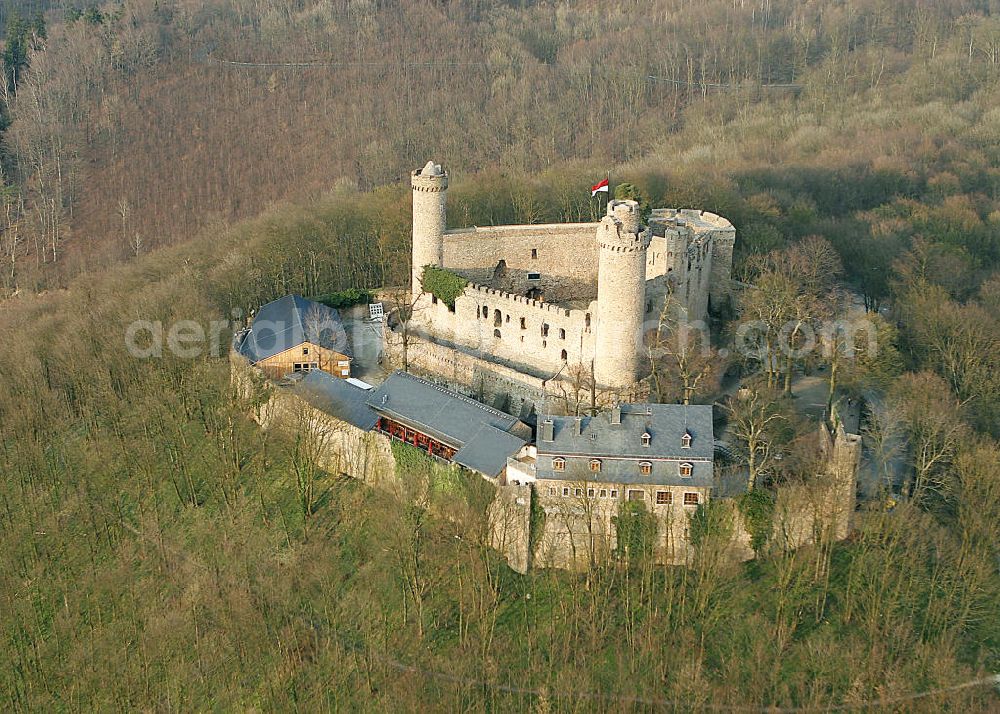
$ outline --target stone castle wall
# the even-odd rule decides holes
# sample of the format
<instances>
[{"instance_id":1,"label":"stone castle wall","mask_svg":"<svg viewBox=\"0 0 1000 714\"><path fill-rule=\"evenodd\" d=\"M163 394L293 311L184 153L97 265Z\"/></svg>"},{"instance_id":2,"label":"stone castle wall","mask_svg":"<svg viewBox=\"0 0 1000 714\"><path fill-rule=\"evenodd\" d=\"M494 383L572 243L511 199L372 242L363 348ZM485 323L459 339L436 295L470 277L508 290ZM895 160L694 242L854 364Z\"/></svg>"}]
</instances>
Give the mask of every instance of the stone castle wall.
<instances>
[{"instance_id":1,"label":"stone castle wall","mask_svg":"<svg viewBox=\"0 0 1000 714\"><path fill-rule=\"evenodd\" d=\"M583 366L588 370L594 353L592 325L595 315L589 310L573 310L484 287L470 284L456 300L454 312L443 303L422 299L411 320L412 326L437 338L498 362L505 362L535 377L550 378L571 368Z\"/></svg>"},{"instance_id":2,"label":"stone castle wall","mask_svg":"<svg viewBox=\"0 0 1000 714\"><path fill-rule=\"evenodd\" d=\"M510 270L539 272L554 279L568 279L572 284L593 283L597 278L598 249L594 238L598 223L568 223L465 228L447 231L443 238L443 259L445 268L461 271L483 269L491 272L502 259Z\"/></svg>"},{"instance_id":3,"label":"stone castle wall","mask_svg":"<svg viewBox=\"0 0 1000 714\"><path fill-rule=\"evenodd\" d=\"M604 563L610 561L617 547L617 529L612 519L617 518L622 501L627 500L629 491L643 491L645 496L643 501L656 520L657 533L652 552L655 562L666 565L682 564L688 561L691 547L688 536L689 519L698 507L684 505L684 492L698 492L701 504L708 501L707 489L690 486L611 484L582 481L540 480L535 483L534 496L545 513L544 529L538 540L532 563L537 566L576 570L586 569L592 563ZM671 493L671 504L656 504L656 493L665 491ZM609 491L612 487L619 491L616 499L600 497L601 490ZM572 489L569 496L561 496L563 487ZM580 496L575 495L575 488L583 490ZM590 489L595 489L595 495L590 495Z\"/></svg>"}]
</instances>

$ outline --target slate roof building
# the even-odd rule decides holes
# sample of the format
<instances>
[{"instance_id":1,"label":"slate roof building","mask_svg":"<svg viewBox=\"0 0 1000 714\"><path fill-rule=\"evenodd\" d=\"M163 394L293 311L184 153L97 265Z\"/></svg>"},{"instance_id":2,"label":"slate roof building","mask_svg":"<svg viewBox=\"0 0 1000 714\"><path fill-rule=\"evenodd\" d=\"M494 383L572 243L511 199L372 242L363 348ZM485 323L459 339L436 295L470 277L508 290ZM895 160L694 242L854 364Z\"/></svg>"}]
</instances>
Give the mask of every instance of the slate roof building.
<instances>
[{"instance_id":1,"label":"slate roof building","mask_svg":"<svg viewBox=\"0 0 1000 714\"><path fill-rule=\"evenodd\" d=\"M530 427L513 417L467 397L405 372L396 371L381 385L370 393L366 404L379 415L376 430L425 450L432 455L453 462L491 478L501 475L509 458L521 451L531 437Z\"/></svg>"},{"instance_id":2,"label":"slate roof building","mask_svg":"<svg viewBox=\"0 0 1000 714\"><path fill-rule=\"evenodd\" d=\"M248 329L234 336L234 346L249 362L262 370L268 378L277 379L291 373L320 370L341 378L349 377L351 356L346 333L337 310L296 295L287 295L260 308Z\"/></svg>"},{"instance_id":3,"label":"slate roof building","mask_svg":"<svg viewBox=\"0 0 1000 714\"><path fill-rule=\"evenodd\" d=\"M623 404L595 416L544 418L539 424L533 473L524 473L524 480L537 480L537 489L543 496L643 500L658 506L674 505L695 506L706 501L713 486L714 458L714 437L711 405Z\"/></svg>"},{"instance_id":4,"label":"slate roof building","mask_svg":"<svg viewBox=\"0 0 1000 714\"><path fill-rule=\"evenodd\" d=\"M363 431L376 431L388 437L414 446L437 458L458 464L492 479L502 475L509 459L521 452L531 437L530 427L513 417L474 400L405 372L395 371L378 388L368 389L315 370L296 381L290 389L313 407Z\"/></svg>"}]
</instances>

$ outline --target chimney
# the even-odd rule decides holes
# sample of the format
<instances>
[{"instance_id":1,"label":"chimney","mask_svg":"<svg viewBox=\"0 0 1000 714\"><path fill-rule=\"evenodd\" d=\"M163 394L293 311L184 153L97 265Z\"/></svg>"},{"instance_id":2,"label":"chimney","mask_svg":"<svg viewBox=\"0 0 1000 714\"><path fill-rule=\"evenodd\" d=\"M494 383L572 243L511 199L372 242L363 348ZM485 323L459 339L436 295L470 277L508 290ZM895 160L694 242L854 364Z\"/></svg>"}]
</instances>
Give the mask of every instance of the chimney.
<instances>
[{"instance_id":1,"label":"chimney","mask_svg":"<svg viewBox=\"0 0 1000 714\"><path fill-rule=\"evenodd\" d=\"M620 404L616 403L612 406L610 419L612 425L620 425L622 413Z\"/></svg>"},{"instance_id":2,"label":"chimney","mask_svg":"<svg viewBox=\"0 0 1000 714\"><path fill-rule=\"evenodd\" d=\"M554 442L554 425L552 419L545 419L541 424L539 431L539 440L545 442Z\"/></svg>"},{"instance_id":3,"label":"chimney","mask_svg":"<svg viewBox=\"0 0 1000 714\"><path fill-rule=\"evenodd\" d=\"M576 417L574 421L574 434L580 437L582 429L582 417Z\"/></svg>"}]
</instances>

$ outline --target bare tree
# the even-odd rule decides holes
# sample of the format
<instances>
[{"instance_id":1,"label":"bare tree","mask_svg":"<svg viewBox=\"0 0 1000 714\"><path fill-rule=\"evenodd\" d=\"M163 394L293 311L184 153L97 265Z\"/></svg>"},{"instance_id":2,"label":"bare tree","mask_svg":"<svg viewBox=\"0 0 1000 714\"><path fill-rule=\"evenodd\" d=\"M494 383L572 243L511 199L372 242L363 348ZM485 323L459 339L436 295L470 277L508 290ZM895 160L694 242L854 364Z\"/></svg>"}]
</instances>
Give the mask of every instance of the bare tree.
<instances>
[{"instance_id":1,"label":"bare tree","mask_svg":"<svg viewBox=\"0 0 1000 714\"><path fill-rule=\"evenodd\" d=\"M767 474L774 458L774 430L785 418L776 408L773 399L769 399L766 393L753 389L738 397L730 404L731 424L732 433L740 443L749 471L748 489L752 491L761 476Z\"/></svg>"}]
</instances>

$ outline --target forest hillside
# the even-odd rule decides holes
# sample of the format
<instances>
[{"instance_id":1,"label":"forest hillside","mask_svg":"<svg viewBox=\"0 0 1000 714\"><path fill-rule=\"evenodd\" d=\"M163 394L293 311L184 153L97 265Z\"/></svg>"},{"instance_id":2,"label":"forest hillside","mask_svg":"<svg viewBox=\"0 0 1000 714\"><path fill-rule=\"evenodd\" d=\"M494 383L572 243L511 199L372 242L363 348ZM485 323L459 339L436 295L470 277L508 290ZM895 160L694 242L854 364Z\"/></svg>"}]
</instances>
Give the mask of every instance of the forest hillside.
<instances>
[{"instance_id":1,"label":"forest hillside","mask_svg":"<svg viewBox=\"0 0 1000 714\"><path fill-rule=\"evenodd\" d=\"M0 703L3 710L317 710L624 711L653 707L681 710L997 711L1000 700L989 678L1000 672L1000 138L1000 9L988 0L686 0L556 3L139 0L101 5L46 2L4 10L3 211L0 222ZM707 208L731 218L738 231L736 270L750 285L742 309L800 246L832 246L830 282L846 281L885 329L879 369L841 373L844 394L877 396L862 427L867 459L881 469L898 460L912 489L880 496L856 515L851 538L791 551L764 547L750 564L729 562L703 510L690 565L665 570L642 556L580 574L541 569L518 577L489 546L482 520L488 490L479 481L459 483L446 503L415 505L318 469L310 445L295 429L262 432L246 415L254 405L232 390L224 346L185 359L169 351L144 360L128 354L124 338L134 321L230 323L275 297L402 284L409 274L410 201L404 178L432 156L452 171L448 210L451 225L590 219L595 209L587 188L608 171L657 205ZM801 479L813 461L789 458L774 478ZM801 455L812 443L792 433L789 453ZM399 473L416 491L429 474Z\"/></svg>"}]
</instances>

